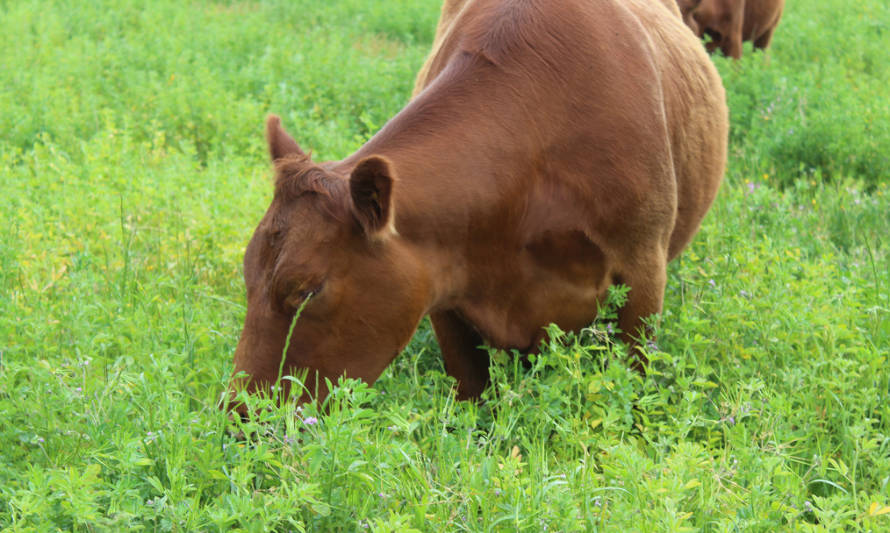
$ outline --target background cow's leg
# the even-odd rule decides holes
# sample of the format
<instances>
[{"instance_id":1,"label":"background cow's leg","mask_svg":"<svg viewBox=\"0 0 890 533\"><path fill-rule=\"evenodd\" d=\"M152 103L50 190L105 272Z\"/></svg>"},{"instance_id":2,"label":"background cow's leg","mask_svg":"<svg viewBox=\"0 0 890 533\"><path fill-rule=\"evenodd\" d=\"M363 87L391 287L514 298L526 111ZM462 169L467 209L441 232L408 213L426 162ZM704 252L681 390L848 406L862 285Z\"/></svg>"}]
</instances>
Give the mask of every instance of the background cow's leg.
<instances>
[{"instance_id":1,"label":"background cow's leg","mask_svg":"<svg viewBox=\"0 0 890 533\"><path fill-rule=\"evenodd\" d=\"M775 26L768 30L753 42L753 46L758 49L766 49L770 44L773 34L775 30Z\"/></svg>"},{"instance_id":2,"label":"background cow's leg","mask_svg":"<svg viewBox=\"0 0 890 533\"><path fill-rule=\"evenodd\" d=\"M730 57L737 60L741 58L743 50L743 34L745 14L745 1L740 1L735 3L733 7L730 8L732 11L730 15L730 24L727 31L723 33L724 39L722 49L725 56Z\"/></svg>"},{"instance_id":3,"label":"background cow's leg","mask_svg":"<svg viewBox=\"0 0 890 533\"><path fill-rule=\"evenodd\" d=\"M487 352L479 346L483 344L482 337L454 311L443 311L429 314L442 354L446 372L457 380L457 397L462 400L479 397L489 382L489 357Z\"/></svg>"},{"instance_id":4,"label":"background cow's leg","mask_svg":"<svg viewBox=\"0 0 890 533\"><path fill-rule=\"evenodd\" d=\"M635 348L639 345L638 339L646 333L643 320L653 314L660 313L662 309L666 279L666 260L649 264L643 268L638 268L632 273L623 275L621 281L630 288L627 301L623 308L618 312L619 326L622 331L622 340L631 347L632 359L630 366L641 373L645 373L645 365L648 361L641 351Z\"/></svg>"},{"instance_id":5,"label":"background cow's leg","mask_svg":"<svg viewBox=\"0 0 890 533\"><path fill-rule=\"evenodd\" d=\"M743 49L743 43L740 30L739 32L733 32L727 36L722 46L722 50L725 56L736 60L741 58Z\"/></svg>"},{"instance_id":6,"label":"background cow's leg","mask_svg":"<svg viewBox=\"0 0 890 533\"><path fill-rule=\"evenodd\" d=\"M720 42L717 40L712 36L712 40L708 41L706 44L706 49L709 54L713 54L720 46Z\"/></svg>"}]
</instances>

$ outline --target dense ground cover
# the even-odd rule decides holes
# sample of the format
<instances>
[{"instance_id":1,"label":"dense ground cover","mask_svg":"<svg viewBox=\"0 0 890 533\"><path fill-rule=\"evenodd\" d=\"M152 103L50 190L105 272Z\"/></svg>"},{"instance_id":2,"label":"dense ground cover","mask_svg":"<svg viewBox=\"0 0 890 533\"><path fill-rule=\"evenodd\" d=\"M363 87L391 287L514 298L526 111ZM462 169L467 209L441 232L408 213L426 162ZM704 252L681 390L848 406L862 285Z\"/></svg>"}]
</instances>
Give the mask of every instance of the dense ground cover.
<instances>
[{"instance_id":1,"label":"dense ground cover","mask_svg":"<svg viewBox=\"0 0 890 533\"><path fill-rule=\"evenodd\" d=\"M240 271L241 251L272 194L261 126L266 113L275 111L318 158L339 158L351 152L404 104L432 37L438 1L376 0L233 2L82 2L0 1L0 407L0 528L12 530L277 530L662 531L889 530L890 524L890 115L890 8L883 0L790 2L769 55L748 53L737 65L717 57L732 109L731 161L725 184L697 239L672 269L648 378L629 372L607 337L608 316L577 337L555 334L549 348L526 370L505 353L495 356L492 387L482 403L455 402L427 325L373 388L352 381L333 393L327 414L276 408L242 429L263 434L252 443L236 440L215 404L225 386L245 309Z\"/></svg>"}]
</instances>

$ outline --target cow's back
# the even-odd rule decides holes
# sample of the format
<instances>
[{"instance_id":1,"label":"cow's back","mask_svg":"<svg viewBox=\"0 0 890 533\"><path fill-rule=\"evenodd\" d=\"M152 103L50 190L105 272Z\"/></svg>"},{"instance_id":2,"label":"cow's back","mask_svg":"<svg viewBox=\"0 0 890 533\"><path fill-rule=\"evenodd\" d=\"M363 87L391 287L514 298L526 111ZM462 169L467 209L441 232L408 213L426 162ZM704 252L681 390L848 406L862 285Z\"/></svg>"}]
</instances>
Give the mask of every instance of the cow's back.
<instances>
[{"instance_id":1,"label":"cow's back","mask_svg":"<svg viewBox=\"0 0 890 533\"><path fill-rule=\"evenodd\" d=\"M505 94L523 100L529 123L551 155L549 169L563 180L578 201L594 207L576 213L588 219L589 228L609 247L607 240L626 241L626 234L661 234L662 241L669 241L668 259L673 258L689 241L714 198L725 167L728 119L721 79L698 41L683 24L673 0L569 0L557 3L546 0L454 0L453 16L428 60L418 89L432 84L459 54L476 54L493 64L494 85L504 85L489 94L493 99ZM531 201L532 218L538 216Z\"/></svg>"},{"instance_id":2,"label":"cow's back","mask_svg":"<svg viewBox=\"0 0 890 533\"><path fill-rule=\"evenodd\" d=\"M416 96L428 83L434 76L431 70L434 59L441 54L441 47L460 12L471 0L444 0L441 10L433 42L432 49L418 73L415 82L412 97Z\"/></svg>"}]
</instances>

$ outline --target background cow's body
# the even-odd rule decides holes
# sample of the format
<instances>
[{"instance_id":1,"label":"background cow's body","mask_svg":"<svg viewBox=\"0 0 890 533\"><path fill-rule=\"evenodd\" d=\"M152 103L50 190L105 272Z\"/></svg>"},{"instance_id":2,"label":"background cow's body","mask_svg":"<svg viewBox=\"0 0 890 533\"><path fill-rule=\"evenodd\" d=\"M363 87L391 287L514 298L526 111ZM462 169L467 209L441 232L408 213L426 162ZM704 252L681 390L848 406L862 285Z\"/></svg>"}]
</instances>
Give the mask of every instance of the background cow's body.
<instances>
[{"instance_id":1,"label":"background cow's body","mask_svg":"<svg viewBox=\"0 0 890 533\"><path fill-rule=\"evenodd\" d=\"M248 316L234 367L261 381L274 381L290 315L262 296L263 281L289 261L298 265L288 287L307 287L302 278L327 278L324 292L310 300L296 326L285 367L309 367L330 378L343 373L373 382L407 341L422 316L430 313L448 373L457 378L459 397L476 397L488 381L488 357L479 344L530 351L536 348L548 322L573 331L590 323L609 285L618 281L631 287L628 303L620 312L620 328L636 335L644 318L661 310L668 261L689 242L714 198L724 170L727 138L727 114L721 81L701 47L668 4L645 0L591 2L586 0L470 0L460 6L441 35L418 85L424 89L358 152L343 161L301 171L283 171L281 160L298 167L304 157L274 120L268 132L273 158L279 159L279 191L245 255L245 275L248 282ZM310 171L324 184L327 219L300 196L279 194L288 172L305 182ZM302 251L267 252L276 221L290 216L287 239ZM306 224L332 224L350 211L361 224L308 231ZM312 212L297 219L295 203Z\"/></svg>"},{"instance_id":2,"label":"background cow's body","mask_svg":"<svg viewBox=\"0 0 890 533\"><path fill-rule=\"evenodd\" d=\"M712 52L718 48L728 57L739 59L742 54L742 42L752 41L754 48L764 49L769 46L775 29L779 23L784 7L784 0L701 0L700 5L694 9L692 16L695 24L690 26L700 38L709 35L712 39L707 45L708 52Z\"/></svg>"},{"instance_id":3,"label":"background cow's body","mask_svg":"<svg viewBox=\"0 0 890 533\"><path fill-rule=\"evenodd\" d=\"M694 11L698 8L702 1L703 0L676 0L676 5L679 9L683 21L697 36L701 36L698 24L695 20L694 15Z\"/></svg>"}]
</instances>

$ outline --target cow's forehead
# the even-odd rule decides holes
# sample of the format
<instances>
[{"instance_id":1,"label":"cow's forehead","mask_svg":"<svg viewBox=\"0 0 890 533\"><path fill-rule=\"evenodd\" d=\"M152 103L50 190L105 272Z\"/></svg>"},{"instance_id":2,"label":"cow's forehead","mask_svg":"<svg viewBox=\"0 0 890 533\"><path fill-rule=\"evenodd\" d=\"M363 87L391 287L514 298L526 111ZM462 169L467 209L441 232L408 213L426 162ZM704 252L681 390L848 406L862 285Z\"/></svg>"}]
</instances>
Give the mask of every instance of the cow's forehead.
<instances>
[{"instance_id":1,"label":"cow's forehead","mask_svg":"<svg viewBox=\"0 0 890 533\"><path fill-rule=\"evenodd\" d=\"M314 250L319 245L332 242L343 236L345 228L341 215L336 214L332 198L317 194L306 194L293 198L274 198L260 225L260 231L268 238L277 241L276 245L303 250Z\"/></svg>"}]
</instances>

